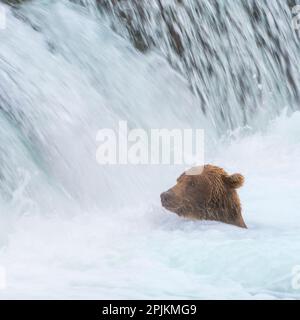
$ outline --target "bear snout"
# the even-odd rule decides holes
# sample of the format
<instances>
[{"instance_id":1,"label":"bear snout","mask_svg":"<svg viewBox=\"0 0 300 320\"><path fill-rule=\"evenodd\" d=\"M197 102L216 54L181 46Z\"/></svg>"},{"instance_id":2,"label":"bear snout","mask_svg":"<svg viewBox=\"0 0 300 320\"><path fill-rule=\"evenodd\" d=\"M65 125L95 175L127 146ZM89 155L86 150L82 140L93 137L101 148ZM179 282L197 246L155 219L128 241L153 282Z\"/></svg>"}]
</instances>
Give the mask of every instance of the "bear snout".
<instances>
[{"instance_id":1,"label":"bear snout","mask_svg":"<svg viewBox=\"0 0 300 320\"><path fill-rule=\"evenodd\" d=\"M171 190L167 190L169 191L164 192L160 195L161 199L161 204L162 202L163 207L168 207L172 201L172 200L174 197L173 192Z\"/></svg>"}]
</instances>

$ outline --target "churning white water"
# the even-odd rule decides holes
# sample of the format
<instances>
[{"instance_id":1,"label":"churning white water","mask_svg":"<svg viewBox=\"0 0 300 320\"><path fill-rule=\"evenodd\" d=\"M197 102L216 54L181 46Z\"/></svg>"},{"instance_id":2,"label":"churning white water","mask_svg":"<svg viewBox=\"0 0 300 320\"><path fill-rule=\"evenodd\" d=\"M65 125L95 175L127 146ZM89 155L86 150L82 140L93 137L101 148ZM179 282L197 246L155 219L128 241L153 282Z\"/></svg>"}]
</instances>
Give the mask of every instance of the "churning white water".
<instances>
[{"instance_id":1,"label":"churning white water","mask_svg":"<svg viewBox=\"0 0 300 320\"><path fill-rule=\"evenodd\" d=\"M300 264L300 166L300 112L293 112L285 105L280 106L282 113L265 122L257 121L263 129L244 127L217 137L215 126L202 113L187 81L173 70L157 52L140 53L133 49L129 42L116 35L100 17L94 17L82 7L65 1L53 2L37 1L13 11L8 10L6 31L0 31L0 266L6 269L7 285L0 293L1 298L222 298L300 298L300 292L293 284L293 268ZM249 229L245 230L213 222L197 222L184 220L161 208L159 194L171 186L184 168L163 166L99 166L96 161L96 132L102 128L115 128L120 119L127 120L131 128L204 128L206 135L206 161L223 167L230 172L242 172L246 178L246 184L240 191L244 217Z\"/></svg>"}]
</instances>

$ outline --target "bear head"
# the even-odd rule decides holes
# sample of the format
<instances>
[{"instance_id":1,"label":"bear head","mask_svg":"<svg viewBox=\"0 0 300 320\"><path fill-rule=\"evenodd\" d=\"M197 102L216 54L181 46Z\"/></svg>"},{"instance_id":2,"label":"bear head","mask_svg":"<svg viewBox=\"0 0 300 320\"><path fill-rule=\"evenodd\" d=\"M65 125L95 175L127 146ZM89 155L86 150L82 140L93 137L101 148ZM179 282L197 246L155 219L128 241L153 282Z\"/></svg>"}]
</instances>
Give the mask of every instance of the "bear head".
<instances>
[{"instance_id":1,"label":"bear head","mask_svg":"<svg viewBox=\"0 0 300 320\"><path fill-rule=\"evenodd\" d=\"M242 186L244 182L244 177L240 174L229 175L221 168L211 165L206 165L193 168L183 173L177 180L177 184L167 191L161 194L161 198L162 206L168 210L173 212L180 216L193 219L218 221L244 228L247 228L245 223L242 217L240 200L238 195L236 189Z\"/></svg>"}]
</instances>

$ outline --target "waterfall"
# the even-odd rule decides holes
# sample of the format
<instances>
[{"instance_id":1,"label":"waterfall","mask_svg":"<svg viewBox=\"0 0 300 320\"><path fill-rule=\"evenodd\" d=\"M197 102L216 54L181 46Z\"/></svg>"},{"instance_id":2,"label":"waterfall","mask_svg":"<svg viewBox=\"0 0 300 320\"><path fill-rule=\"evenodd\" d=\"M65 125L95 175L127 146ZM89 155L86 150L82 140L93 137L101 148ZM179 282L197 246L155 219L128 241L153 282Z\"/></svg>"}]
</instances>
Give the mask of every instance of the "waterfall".
<instances>
[{"instance_id":1,"label":"waterfall","mask_svg":"<svg viewBox=\"0 0 300 320\"><path fill-rule=\"evenodd\" d=\"M220 1L164 0L80 0L42 1L28 0L10 7L5 0L0 3L6 10L6 28L0 31L0 265L9 270L8 288L0 291L0 297L147 298L299 298L299 292L291 287L293 265L298 265L300 213L299 190L300 172L299 91L300 39L292 24L293 1L225 0ZM205 160L223 167L230 172L242 172L246 178L246 185L240 192L245 218L250 230L240 230L215 223L184 220L161 209L159 194L175 183L185 166L122 165L102 166L96 162L97 130L104 128L116 129L120 120L127 120L129 128L205 129Z\"/></svg>"},{"instance_id":2,"label":"waterfall","mask_svg":"<svg viewBox=\"0 0 300 320\"><path fill-rule=\"evenodd\" d=\"M198 99L198 105L218 132L222 133L227 128L231 129L249 124L261 126L261 118L268 119L278 115L283 108L287 107L292 111L299 110L299 74L298 70L300 55L299 37L292 24L292 7L297 4L292 1L261 1L257 0L245 1L210 1L178 0L128 1L99 0L88 2L94 9L97 3L100 11L107 14L114 30L131 41L136 48L143 52L158 50L169 62L177 70L187 79L192 91Z\"/></svg>"}]
</instances>

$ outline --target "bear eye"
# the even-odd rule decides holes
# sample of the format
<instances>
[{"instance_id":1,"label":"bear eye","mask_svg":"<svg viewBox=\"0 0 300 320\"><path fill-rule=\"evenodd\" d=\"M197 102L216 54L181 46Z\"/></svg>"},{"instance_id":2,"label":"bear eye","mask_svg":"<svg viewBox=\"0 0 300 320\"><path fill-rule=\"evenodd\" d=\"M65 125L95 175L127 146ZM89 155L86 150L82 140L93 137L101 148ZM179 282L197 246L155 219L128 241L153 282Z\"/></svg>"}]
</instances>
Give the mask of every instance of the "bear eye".
<instances>
[{"instance_id":1,"label":"bear eye","mask_svg":"<svg viewBox=\"0 0 300 320\"><path fill-rule=\"evenodd\" d=\"M196 185L194 181L191 181L190 184L190 186L195 187Z\"/></svg>"}]
</instances>

